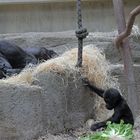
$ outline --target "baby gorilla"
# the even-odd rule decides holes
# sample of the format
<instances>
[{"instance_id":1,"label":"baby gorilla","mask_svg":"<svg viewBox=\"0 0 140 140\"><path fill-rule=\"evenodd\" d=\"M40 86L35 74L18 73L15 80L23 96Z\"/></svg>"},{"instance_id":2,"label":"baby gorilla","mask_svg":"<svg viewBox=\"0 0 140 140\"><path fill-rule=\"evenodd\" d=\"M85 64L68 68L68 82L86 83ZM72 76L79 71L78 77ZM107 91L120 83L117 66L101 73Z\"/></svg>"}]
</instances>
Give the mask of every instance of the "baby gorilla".
<instances>
[{"instance_id":1,"label":"baby gorilla","mask_svg":"<svg viewBox=\"0 0 140 140\"><path fill-rule=\"evenodd\" d=\"M110 88L106 90L100 89L95 86L90 84L90 83L87 79L83 79L84 82L87 87L98 95L103 98L106 104L106 108L110 110L114 109L114 114L108 119L102 122L97 123L92 125L91 128L92 131L94 131L98 129L106 126L107 121L111 121L113 124L113 122L116 123L120 123L120 120L123 120L125 124L129 123L133 125L134 125L134 122L133 115L127 103L124 98L120 95L119 91L113 88Z\"/></svg>"}]
</instances>

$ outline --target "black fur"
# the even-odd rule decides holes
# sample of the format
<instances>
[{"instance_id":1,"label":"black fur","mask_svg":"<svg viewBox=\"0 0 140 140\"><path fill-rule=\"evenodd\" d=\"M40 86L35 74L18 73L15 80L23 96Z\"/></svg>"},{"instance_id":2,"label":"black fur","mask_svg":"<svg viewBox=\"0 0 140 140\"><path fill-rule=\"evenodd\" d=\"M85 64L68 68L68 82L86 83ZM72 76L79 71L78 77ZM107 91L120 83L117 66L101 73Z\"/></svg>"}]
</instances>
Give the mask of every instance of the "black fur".
<instances>
[{"instance_id":1,"label":"black fur","mask_svg":"<svg viewBox=\"0 0 140 140\"><path fill-rule=\"evenodd\" d=\"M0 41L0 72L1 70L0 74L0 78L2 78L6 76L4 75L9 75L9 76L15 73L19 73L26 65L30 63L35 64L37 64L38 61L37 60L34 56L26 52L16 45L8 42L6 41Z\"/></svg>"},{"instance_id":2,"label":"black fur","mask_svg":"<svg viewBox=\"0 0 140 140\"><path fill-rule=\"evenodd\" d=\"M6 41L0 41L0 52L9 63L11 64L12 68L23 68L28 64L30 63L35 64L37 63L37 59L32 55L28 53L27 53L18 46L14 44L10 43Z\"/></svg>"},{"instance_id":3,"label":"black fur","mask_svg":"<svg viewBox=\"0 0 140 140\"><path fill-rule=\"evenodd\" d=\"M95 86L90 84L90 83L87 79L83 79L83 81L87 87L98 95L103 98L106 104L106 108L110 110L114 109L114 114L108 119L102 122L97 123L92 125L91 128L92 131L94 131L102 127L105 127L108 120L109 121L116 123L120 123L120 120L123 120L125 124L129 123L133 125L134 125L134 122L133 115L126 101L121 95L117 89L111 88L106 90L100 89Z\"/></svg>"},{"instance_id":4,"label":"black fur","mask_svg":"<svg viewBox=\"0 0 140 140\"><path fill-rule=\"evenodd\" d=\"M29 48L25 48L24 51L31 54L35 56L37 60L38 58L39 62L41 60L47 60L56 56L57 56L57 53L52 50L49 50L44 47L33 47Z\"/></svg>"},{"instance_id":5,"label":"black fur","mask_svg":"<svg viewBox=\"0 0 140 140\"><path fill-rule=\"evenodd\" d=\"M33 64L37 64L39 59L39 61L43 60L47 60L53 57L57 56L57 53L52 50L49 50L43 47L28 48L24 49L23 49L16 45L7 41L0 41L0 79L6 77L6 75L10 75L9 76L16 73L20 73L20 72L24 67L30 63Z\"/></svg>"}]
</instances>

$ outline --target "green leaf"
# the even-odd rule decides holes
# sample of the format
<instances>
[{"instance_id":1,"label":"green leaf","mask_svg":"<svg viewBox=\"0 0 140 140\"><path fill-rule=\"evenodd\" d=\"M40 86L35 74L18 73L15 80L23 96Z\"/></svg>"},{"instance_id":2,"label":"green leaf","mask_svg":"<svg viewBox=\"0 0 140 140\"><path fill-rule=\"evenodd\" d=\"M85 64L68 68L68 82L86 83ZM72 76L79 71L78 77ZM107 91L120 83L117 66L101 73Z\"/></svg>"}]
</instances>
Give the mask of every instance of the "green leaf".
<instances>
[{"instance_id":1,"label":"green leaf","mask_svg":"<svg viewBox=\"0 0 140 140\"><path fill-rule=\"evenodd\" d=\"M104 131L93 133L95 134L90 134L86 136L80 138L80 140L109 140L110 138L117 137L121 138L125 140L132 140L134 136L132 130L133 130L133 126L130 124L124 124L124 122L125 121L121 120L120 124L112 123L111 122L107 122L107 127Z\"/></svg>"}]
</instances>

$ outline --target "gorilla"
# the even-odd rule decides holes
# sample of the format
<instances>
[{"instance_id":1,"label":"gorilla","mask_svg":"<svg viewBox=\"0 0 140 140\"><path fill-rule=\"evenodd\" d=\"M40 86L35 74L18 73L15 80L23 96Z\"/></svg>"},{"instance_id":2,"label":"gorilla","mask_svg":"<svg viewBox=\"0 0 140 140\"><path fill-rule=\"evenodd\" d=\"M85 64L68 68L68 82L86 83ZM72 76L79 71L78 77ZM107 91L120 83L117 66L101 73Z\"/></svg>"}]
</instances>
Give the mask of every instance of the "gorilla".
<instances>
[{"instance_id":1,"label":"gorilla","mask_svg":"<svg viewBox=\"0 0 140 140\"><path fill-rule=\"evenodd\" d=\"M105 90L98 88L95 86L90 84L90 82L85 78L81 79L83 80L85 86L89 88L90 90L94 92L98 95L103 98L106 104L106 108L109 110L115 109L114 110L114 114L108 119L104 121L94 124L91 126L91 130L94 131L100 128L105 127L106 127L106 125L107 121L111 121L113 124L113 122L116 123L120 123L120 120L123 120L126 124L128 123L134 125L134 122L133 115L125 99L123 98L118 90L113 88L108 88L110 89Z\"/></svg>"},{"instance_id":2,"label":"gorilla","mask_svg":"<svg viewBox=\"0 0 140 140\"><path fill-rule=\"evenodd\" d=\"M5 75L9 75L9 76L13 74L18 73L22 70L18 69L13 69L11 65L4 56L0 53L0 79L4 78L5 77L7 76Z\"/></svg>"},{"instance_id":3,"label":"gorilla","mask_svg":"<svg viewBox=\"0 0 140 140\"><path fill-rule=\"evenodd\" d=\"M39 48L29 48L23 49L18 46L7 41L0 41L0 79L6 77L6 75L11 76L13 74L17 73L17 74L21 72L21 71L26 65L31 64L37 64L39 60L40 61L43 60L47 60L55 56L57 56L57 53L52 50L49 50L43 47Z\"/></svg>"},{"instance_id":4,"label":"gorilla","mask_svg":"<svg viewBox=\"0 0 140 140\"><path fill-rule=\"evenodd\" d=\"M24 51L30 54L31 54L36 57L36 59L40 61L43 60L47 60L52 58L58 56L57 53L52 50L49 50L44 47L33 47L29 48L24 48Z\"/></svg>"},{"instance_id":5,"label":"gorilla","mask_svg":"<svg viewBox=\"0 0 140 140\"><path fill-rule=\"evenodd\" d=\"M0 41L0 72L1 70L0 75L1 73L0 78L2 78L6 76L4 75L9 75L9 76L15 73L19 73L24 67L30 63L33 64L37 64L38 61L37 60L33 55L26 52L16 45L8 42L6 41Z\"/></svg>"}]
</instances>

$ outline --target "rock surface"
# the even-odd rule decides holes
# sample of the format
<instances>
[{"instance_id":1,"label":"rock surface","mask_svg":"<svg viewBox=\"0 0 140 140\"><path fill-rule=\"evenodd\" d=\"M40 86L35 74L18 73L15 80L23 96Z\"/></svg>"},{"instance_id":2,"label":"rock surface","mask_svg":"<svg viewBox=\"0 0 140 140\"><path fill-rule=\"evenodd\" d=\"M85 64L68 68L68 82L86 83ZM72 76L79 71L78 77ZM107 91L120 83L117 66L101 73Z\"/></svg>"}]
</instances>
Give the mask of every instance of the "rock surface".
<instances>
[{"instance_id":1,"label":"rock surface","mask_svg":"<svg viewBox=\"0 0 140 140\"><path fill-rule=\"evenodd\" d=\"M82 126L86 120L92 116L93 116L95 111L93 107L95 103L95 100L96 96L91 96L87 90L82 86L82 82L81 80L73 81L77 78L72 75L70 76L72 77L68 77L65 75L61 75L50 72L51 73L44 74L40 74L36 77L39 81L38 85L39 84L42 88L44 92L42 94L42 105L43 129L48 131L47 132L55 133L68 130L69 129L73 129L77 127Z\"/></svg>"},{"instance_id":2,"label":"rock surface","mask_svg":"<svg viewBox=\"0 0 140 140\"><path fill-rule=\"evenodd\" d=\"M33 137L38 136L43 129L42 128L42 117L40 114L42 113L41 100L41 89L36 87L28 87L23 85L19 86L13 85L1 84L0 87L0 139L3 140L26 140L31 140Z\"/></svg>"}]
</instances>

